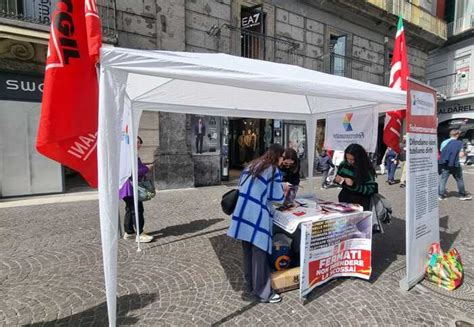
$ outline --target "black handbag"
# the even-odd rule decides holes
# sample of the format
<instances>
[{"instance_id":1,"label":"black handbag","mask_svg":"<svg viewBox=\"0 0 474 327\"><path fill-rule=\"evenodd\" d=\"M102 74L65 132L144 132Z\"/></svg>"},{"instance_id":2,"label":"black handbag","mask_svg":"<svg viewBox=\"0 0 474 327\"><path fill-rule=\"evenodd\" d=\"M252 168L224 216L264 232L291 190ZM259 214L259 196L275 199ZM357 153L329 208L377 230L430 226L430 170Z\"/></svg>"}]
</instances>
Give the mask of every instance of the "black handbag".
<instances>
[{"instance_id":1,"label":"black handbag","mask_svg":"<svg viewBox=\"0 0 474 327\"><path fill-rule=\"evenodd\" d=\"M238 200L239 194L239 190L237 189L232 189L224 194L222 197L221 203L221 207L223 211L226 215L232 215L235 209ZM246 178L244 180L241 185L243 185L250 175L249 173Z\"/></svg>"}]
</instances>

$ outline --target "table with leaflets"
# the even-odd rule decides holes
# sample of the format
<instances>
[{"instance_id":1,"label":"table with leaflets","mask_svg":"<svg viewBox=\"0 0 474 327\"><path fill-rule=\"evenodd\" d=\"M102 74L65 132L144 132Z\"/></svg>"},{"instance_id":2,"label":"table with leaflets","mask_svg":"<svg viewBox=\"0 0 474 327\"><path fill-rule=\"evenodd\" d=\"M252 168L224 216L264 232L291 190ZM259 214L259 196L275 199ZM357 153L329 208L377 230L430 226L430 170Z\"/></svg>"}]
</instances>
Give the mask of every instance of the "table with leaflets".
<instances>
[{"instance_id":1,"label":"table with leaflets","mask_svg":"<svg viewBox=\"0 0 474 327\"><path fill-rule=\"evenodd\" d=\"M290 234L294 234L299 227L301 229L299 282L300 286L300 297L304 297L316 287L334 278L341 277L357 277L369 280L371 272L372 212L364 211L359 205L320 201L320 200L297 198L294 207L281 211L275 209L273 220L274 224Z\"/></svg>"}]
</instances>

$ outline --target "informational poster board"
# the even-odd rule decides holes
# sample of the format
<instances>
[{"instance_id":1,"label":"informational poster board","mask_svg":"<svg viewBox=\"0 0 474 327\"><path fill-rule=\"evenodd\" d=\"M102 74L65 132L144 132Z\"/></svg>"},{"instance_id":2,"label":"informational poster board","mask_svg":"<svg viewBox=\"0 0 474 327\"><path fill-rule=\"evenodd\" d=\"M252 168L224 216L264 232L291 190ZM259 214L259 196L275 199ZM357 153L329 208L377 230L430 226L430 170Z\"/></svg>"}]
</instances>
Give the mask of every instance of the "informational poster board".
<instances>
[{"instance_id":1,"label":"informational poster board","mask_svg":"<svg viewBox=\"0 0 474 327\"><path fill-rule=\"evenodd\" d=\"M191 143L193 155L202 154L209 154L216 155L220 154L221 147L220 140L221 129L220 122L220 117L208 116L203 116L193 115L191 125L192 123Z\"/></svg>"},{"instance_id":2,"label":"informational poster board","mask_svg":"<svg viewBox=\"0 0 474 327\"><path fill-rule=\"evenodd\" d=\"M406 116L407 132L406 169L407 173L406 188L406 277L399 282L402 289L408 290L423 278L427 261L427 254L429 246L435 242L439 242L438 180L437 149L437 127L436 90L409 77L407 95L407 112Z\"/></svg>"},{"instance_id":3,"label":"informational poster board","mask_svg":"<svg viewBox=\"0 0 474 327\"><path fill-rule=\"evenodd\" d=\"M375 152L377 144L378 122L378 114L371 108L354 112L340 112L327 115L324 147L333 150L345 150L348 145L355 143L362 145L368 152Z\"/></svg>"},{"instance_id":4,"label":"informational poster board","mask_svg":"<svg viewBox=\"0 0 474 327\"><path fill-rule=\"evenodd\" d=\"M360 212L351 214L346 214L331 218L322 219L317 221L301 223L300 284L300 296L304 297L316 287L334 278L341 277L358 277L368 280L371 275L372 216L372 212Z\"/></svg>"}]
</instances>

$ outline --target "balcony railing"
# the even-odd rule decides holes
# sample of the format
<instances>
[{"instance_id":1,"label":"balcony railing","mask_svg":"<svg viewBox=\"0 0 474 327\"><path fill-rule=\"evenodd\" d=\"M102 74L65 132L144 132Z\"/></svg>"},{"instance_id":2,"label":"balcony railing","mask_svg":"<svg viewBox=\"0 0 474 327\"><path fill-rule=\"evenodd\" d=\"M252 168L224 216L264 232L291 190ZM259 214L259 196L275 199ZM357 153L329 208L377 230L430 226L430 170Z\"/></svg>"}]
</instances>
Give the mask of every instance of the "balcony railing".
<instances>
[{"instance_id":1,"label":"balcony railing","mask_svg":"<svg viewBox=\"0 0 474 327\"><path fill-rule=\"evenodd\" d=\"M51 13L56 6L57 0L0 0L0 19L3 18L1 23L9 24L14 26L25 27L26 22L32 29L47 30L51 22ZM114 43L117 39L116 18L116 13L115 0L97 0L98 9L101 18L103 38L106 41Z\"/></svg>"},{"instance_id":2,"label":"balcony railing","mask_svg":"<svg viewBox=\"0 0 474 327\"><path fill-rule=\"evenodd\" d=\"M438 77L429 80L428 84L436 89L440 95L444 96L448 99L453 97L464 96L474 93L473 87L470 83L468 71L460 71L460 72Z\"/></svg>"},{"instance_id":3,"label":"balcony railing","mask_svg":"<svg viewBox=\"0 0 474 327\"><path fill-rule=\"evenodd\" d=\"M322 60L323 66L322 71L331 74L350 78L379 85L384 85L384 70L383 66L374 64L372 62L354 57L339 55L334 53L330 53L318 58L318 60Z\"/></svg>"},{"instance_id":4,"label":"balcony railing","mask_svg":"<svg viewBox=\"0 0 474 327\"><path fill-rule=\"evenodd\" d=\"M454 20L453 22L447 24L447 33L448 37L463 33L464 32L474 28L474 14L470 14Z\"/></svg>"},{"instance_id":5,"label":"balcony railing","mask_svg":"<svg viewBox=\"0 0 474 327\"><path fill-rule=\"evenodd\" d=\"M385 73L383 65L378 65L369 61L362 59L334 54L308 56L310 52L305 52L305 44L292 39L268 36L264 34L243 29L225 24L221 26L213 26L208 32L209 36L214 36L220 39L219 46L216 51L223 52L238 56L275 62L296 65L315 70L380 85L385 85Z\"/></svg>"},{"instance_id":6,"label":"balcony railing","mask_svg":"<svg viewBox=\"0 0 474 327\"><path fill-rule=\"evenodd\" d=\"M209 32L209 35L216 36L222 39L230 40L226 47L217 49L220 51L227 52L233 55L256 59L289 64L298 64L297 57L297 51L300 46L298 42L289 39L279 38L229 25L224 23L221 27L213 26Z\"/></svg>"},{"instance_id":7,"label":"balcony railing","mask_svg":"<svg viewBox=\"0 0 474 327\"><path fill-rule=\"evenodd\" d=\"M445 21L433 15L424 9L405 0L367 0L367 2L392 14L402 17L409 22L420 27L425 30L438 36L445 39L447 38L447 27Z\"/></svg>"}]
</instances>

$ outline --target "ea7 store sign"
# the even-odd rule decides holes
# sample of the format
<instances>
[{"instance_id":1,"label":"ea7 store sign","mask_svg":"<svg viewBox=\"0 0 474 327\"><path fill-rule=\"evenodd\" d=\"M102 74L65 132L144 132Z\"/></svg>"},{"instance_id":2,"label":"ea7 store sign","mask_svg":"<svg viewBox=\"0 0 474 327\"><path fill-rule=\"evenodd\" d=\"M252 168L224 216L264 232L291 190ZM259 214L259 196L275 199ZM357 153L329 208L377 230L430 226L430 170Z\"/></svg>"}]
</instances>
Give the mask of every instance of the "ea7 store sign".
<instances>
[{"instance_id":1,"label":"ea7 store sign","mask_svg":"<svg viewBox=\"0 0 474 327\"><path fill-rule=\"evenodd\" d=\"M354 112L342 112L328 115L326 121L325 144L325 148L333 150L344 150L349 144L356 143L361 145L369 152L375 152L377 143L378 121L378 117L374 112L372 108L367 109Z\"/></svg>"},{"instance_id":2,"label":"ea7 store sign","mask_svg":"<svg viewBox=\"0 0 474 327\"><path fill-rule=\"evenodd\" d=\"M11 100L33 102L41 102L43 89L43 76L39 75L34 75L18 74L6 72L0 72L0 99L5 100Z\"/></svg>"}]
</instances>

